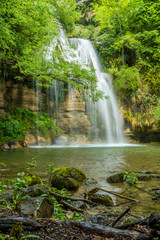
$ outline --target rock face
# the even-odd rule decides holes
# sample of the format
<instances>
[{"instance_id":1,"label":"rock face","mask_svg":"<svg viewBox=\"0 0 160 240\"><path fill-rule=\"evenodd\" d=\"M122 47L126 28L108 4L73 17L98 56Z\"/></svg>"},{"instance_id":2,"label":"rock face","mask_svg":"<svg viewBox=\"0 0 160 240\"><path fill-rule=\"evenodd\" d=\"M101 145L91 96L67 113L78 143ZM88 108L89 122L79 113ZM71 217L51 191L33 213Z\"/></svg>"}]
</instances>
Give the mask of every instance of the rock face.
<instances>
[{"instance_id":1,"label":"rock face","mask_svg":"<svg viewBox=\"0 0 160 240\"><path fill-rule=\"evenodd\" d=\"M79 169L72 167L61 167L63 168L58 168L54 170L56 171L52 174L51 179L51 183L52 187L57 187L55 188L60 189L65 188L70 190L74 190L78 189L80 184L79 183L84 181L86 178L86 174L85 176L84 172Z\"/></svg>"},{"instance_id":2,"label":"rock face","mask_svg":"<svg viewBox=\"0 0 160 240\"><path fill-rule=\"evenodd\" d=\"M90 124L88 120L88 118L85 112L86 110L86 106L85 102L81 100L83 97L83 96L79 91L75 90L71 90L68 95L65 101L61 105L59 109L59 120L58 125L64 132L68 134L69 133L81 135L82 134L86 135L88 132L88 128Z\"/></svg>"},{"instance_id":3,"label":"rock face","mask_svg":"<svg viewBox=\"0 0 160 240\"><path fill-rule=\"evenodd\" d=\"M2 116L6 115L7 112L9 107L15 106L18 107L31 110L32 111L37 111L37 96L35 90L24 85L20 84L13 84L15 83L8 81L10 82L0 83L0 116Z\"/></svg>"},{"instance_id":4,"label":"rock face","mask_svg":"<svg viewBox=\"0 0 160 240\"><path fill-rule=\"evenodd\" d=\"M52 201L48 198L44 197L42 198L26 198L20 201L17 206L17 209L21 215L21 216L26 215L30 215L39 218L50 218L52 216L54 208Z\"/></svg>"}]
</instances>

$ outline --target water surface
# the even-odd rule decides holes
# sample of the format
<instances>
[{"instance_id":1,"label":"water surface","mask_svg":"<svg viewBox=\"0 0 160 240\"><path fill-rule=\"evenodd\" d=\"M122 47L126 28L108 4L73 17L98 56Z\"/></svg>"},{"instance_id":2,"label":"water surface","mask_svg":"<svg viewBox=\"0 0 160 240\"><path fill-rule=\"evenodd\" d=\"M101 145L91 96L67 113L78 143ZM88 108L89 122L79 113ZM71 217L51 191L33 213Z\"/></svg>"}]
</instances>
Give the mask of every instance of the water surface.
<instances>
[{"instance_id":1,"label":"water surface","mask_svg":"<svg viewBox=\"0 0 160 240\"><path fill-rule=\"evenodd\" d=\"M144 145L108 146L90 146L85 146L77 147L79 146L69 147L51 147L18 149L13 152L0 152L0 162L4 162L7 166L8 170L1 173L1 178L8 178L15 177L18 172L24 171L27 164L35 155L38 166L35 170L39 176L47 176L47 165L52 164L56 167L63 167L72 166L77 167L84 171L88 178L95 178L98 182L100 187L105 187L110 190L115 190L120 192L124 189L124 184L111 184L107 183L106 178L114 172L117 171L153 171L160 172L160 145ZM142 187L149 189L149 188L159 186L159 180L153 181L142 182ZM137 194L142 195L145 201L149 196L143 193L140 193L134 190L134 197L137 197ZM151 202L153 209L159 209L155 203L152 200Z\"/></svg>"}]
</instances>

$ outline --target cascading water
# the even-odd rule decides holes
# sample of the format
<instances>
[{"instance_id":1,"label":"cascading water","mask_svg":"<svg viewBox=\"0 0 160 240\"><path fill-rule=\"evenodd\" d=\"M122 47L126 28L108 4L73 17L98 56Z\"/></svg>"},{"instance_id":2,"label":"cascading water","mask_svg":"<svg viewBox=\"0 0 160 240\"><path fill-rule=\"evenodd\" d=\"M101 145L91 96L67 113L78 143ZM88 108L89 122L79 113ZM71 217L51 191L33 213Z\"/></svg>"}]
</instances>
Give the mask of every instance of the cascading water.
<instances>
[{"instance_id":1,"label":"cascading water","mask_svg":"<svg viewBox=\"0 0 160 240\"><path fill-rule=\"evenodd\" d=\"M123 138L122 121L117 102L113 91L111 77L106 73L101 72L101 68L96 52L93 47L90 41L85 39L78 39L74 38L68 40L65 35L62 29L60 29L60 36L53 44L49 49L46 59L49 60L51 59L52 52L57 43L61 51L64 58L69 62L74 61L78 63L83 67L91 66L95 69L95 73L98 80L98 89L104 92L108 99L102 99L95 103L90 102L86 104L86 109L89 121L90 121L91 125L88 130L88 137L90 142L98 143L98 142L111 144L114 143L122 143L124 142ZM57 89L62 89L58 87L56 81L54 84L54 93L56 104L57 106L58 102L57 96L58 94ZM72 49L73 44L76 49ZM58 107L56 107L56 112L58 111Z\"/></svg>"},{"instance_id":2,"label":"cascading water","mask_svg":"<svg viewBox=\"0 0 160 240\"><path fill-rule=\"evenodd\" d=\"M100 99L97 103L93 104L91 102L87 104L87 114L92 122L94 126L94 131L92 127L89 133L89 137L93 139L97 142L101 141L109 143L122 143L123 141L122 121L117 102L113 91L111 78L108 74L101 72L101 69L99 61L95 51L90 41L85 39L70 39L71 44L76 46L76 50L77 58L83 63L91 66L95 69L95 73L97 77L98 81L98 89L104 92L105 95L108 96L108 99Z\"/></svg>"}]
</instances>

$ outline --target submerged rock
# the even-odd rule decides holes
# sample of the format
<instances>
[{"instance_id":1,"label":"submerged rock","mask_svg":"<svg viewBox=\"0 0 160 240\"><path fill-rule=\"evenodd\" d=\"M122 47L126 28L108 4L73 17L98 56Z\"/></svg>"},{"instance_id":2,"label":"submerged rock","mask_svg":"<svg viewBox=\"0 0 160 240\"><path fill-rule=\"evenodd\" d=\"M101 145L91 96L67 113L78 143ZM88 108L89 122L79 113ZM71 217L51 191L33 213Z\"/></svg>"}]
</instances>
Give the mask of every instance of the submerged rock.
<instances>
[{"instance_id":1,"label":"submerged rock","mask_svg":"<svg viewBox=\"0 0 160 240\"><path fill-rule=\"evenodd\" d=\"M61 167L63 168L58 168L54 170L56 171L52 174L50 182L51 182L52 187L55 187L59 189L65 188L71 190L76 190L78 189L80 184L79 183L84 181L86 178L86 174L85 176L84 172L77 168L71 167Z\"/></svg>"},{"instance_id":2,"label":"submerged rock","mask_svg":"<svg viewBox=\"0 0 160 240\"><path fill-rule=\"evenodd\" d=\"M30 215L39 218L50 218L52 216L54 208L52 201L48 198L44 197L40 198L32 198L28 197L20 201L17 205L17 209L21 216L26 215Z\"/></svg>"},{"instance_id":3,"label":"submerged rock","mask_svg":"<svg viewBox=\"0 0 160 240\"><path fill-rule=\"evenodd\" d=\"M122 172L118 173L112 175L107 178L107 181L110 183L117 183L125 181L124 180L124 173Z\"/></svg>"}]
</instances>

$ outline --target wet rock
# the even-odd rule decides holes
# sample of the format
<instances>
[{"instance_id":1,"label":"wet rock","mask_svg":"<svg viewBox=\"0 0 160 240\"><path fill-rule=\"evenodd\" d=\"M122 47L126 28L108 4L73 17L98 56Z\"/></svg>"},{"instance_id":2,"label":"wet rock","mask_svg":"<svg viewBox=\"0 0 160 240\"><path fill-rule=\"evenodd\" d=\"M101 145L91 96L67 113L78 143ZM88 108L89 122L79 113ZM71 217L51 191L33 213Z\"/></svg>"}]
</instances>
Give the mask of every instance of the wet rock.
<instances>
[{"instance_id":1,"label":"wet rock","mask_svg":"<svg viewBox=\"0 0 160 240\"><path fill-rule=\"evenodd\" d=\"M124 173L120 172L122 173L116 173L108 177L107 180L109 183L117 183L125 181L124 180Z\"/></svg>"},{"instance_id":2,"label":"wet rock","mask_svg":"<svg viewBox=\"0 0 160 240\"><path fill-rule=\"evenodd\" d=\"M65 188L69 190L77 190L79 187L79 182L77 181L73 178L71 178L59 175L60 174L53 173L51 177L51 186L57 188L57 189L61 189Z\"/></svg>"},{"instance_id":3,"label":"wet rock","mask_svg":"<svg viewBox=\"0 0 160 240\"><path fill-rule=\"evenodd\" d=\"M86 182L85 183L86 186L92 186L98 184L97 180L93 178L87 178Z\"/></svg>"},{"instance_id":4,"label":"wet rock","mask_svg":"<svg viewBox=\"0 0 160 240\"><path fill-rule=\"evenodd\" d=\"M88 196L90 200L98 204L104 205L107 206L113 206L113 201L112 199L109 195L105 194L95 193L89 193Z\"/></svg>"},{"instance_id":5,"label":"wet rock","mask_svg":"<svg viewBox=\"0 0 160 240\"><path fill-rule=\"evenodd\" d=\"M70 141L66 136L60 135L59 136L55 136L52 141L53 144L60 145L69 145L70 143Z\"/></svg>"},{"instance_id":6,"label":"wet rock","mask_svg":"<svg viewBox=\"0 0 160 240\"><path fill-rule=\"evenodd\" d=\"M37 185L30 186L24 189L23 192L22 196L26 196L37 197L42 195L43 194L47 194L48 190L48 188L39 184L35 184Z\"/></svg>"},{"instance_id":7,"label":"wet rock","mask_svg":"<svg viewBox=\"0 0 160 240\"><path fill-rule=\"evenodd\" d=\"M33 216L39 218L50 218L52 216L54 208L52 201L48 198L44 197L42 198L26 198L20 201L17 205L17 210L20 214L21 216L26 215Z\"/></svg>"}]
</instances>

